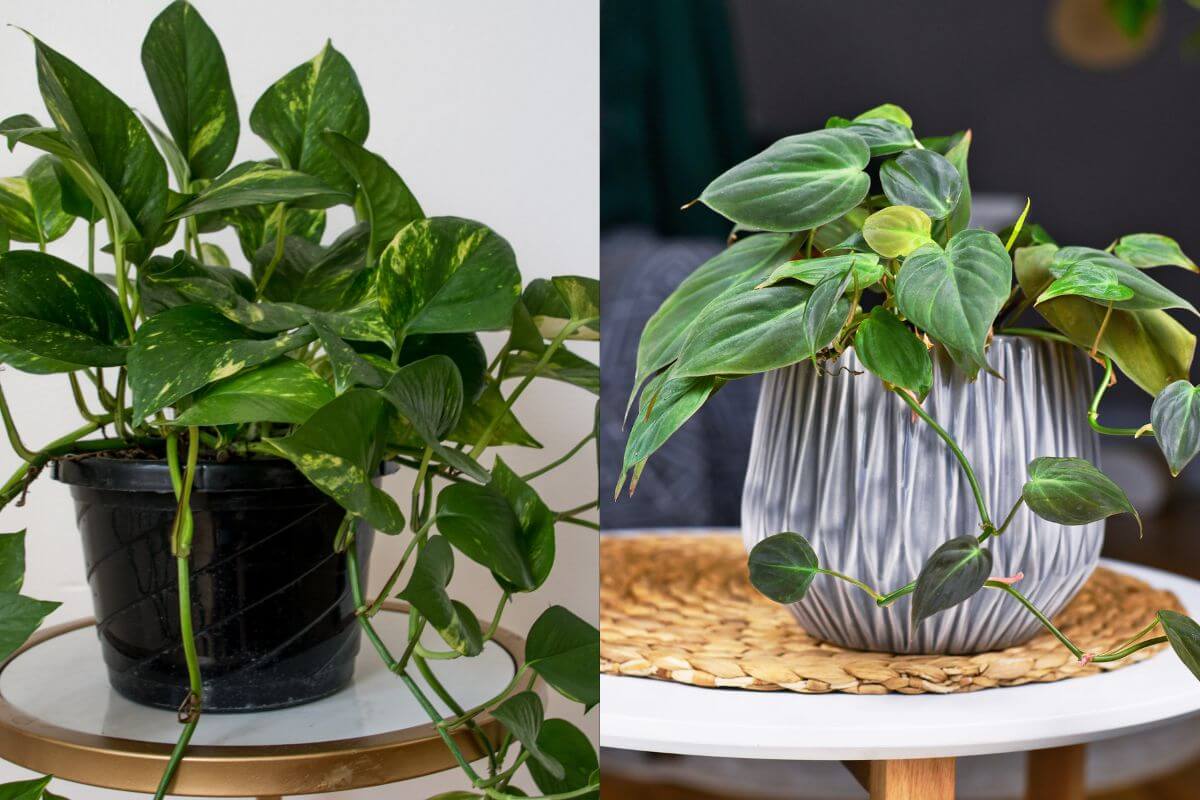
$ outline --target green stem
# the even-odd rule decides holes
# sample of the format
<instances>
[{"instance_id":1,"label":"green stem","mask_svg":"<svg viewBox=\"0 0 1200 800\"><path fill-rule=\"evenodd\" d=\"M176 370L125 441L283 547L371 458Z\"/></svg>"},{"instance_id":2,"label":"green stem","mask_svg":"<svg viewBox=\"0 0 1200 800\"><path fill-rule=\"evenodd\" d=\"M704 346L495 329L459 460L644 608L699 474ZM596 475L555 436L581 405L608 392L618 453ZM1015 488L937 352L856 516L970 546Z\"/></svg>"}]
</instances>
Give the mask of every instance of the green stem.
<instances>
[{"instance_id":1,"label":"green stem","mask_svg":"<svg viewBox=\"0 0 1200 800\"><path fill-rule=\"evenodd\" d=\"M556 517L561 518L572 517L576 516L580 513L597 508L599 504L598 500L595 500L564 511L556 512Z\"/></svg>"},{"instance_id":2,"label":"green stem","mask_svg":"<svg viewBox=\"0 0 1200 800\"><path fill-rule=\"evenodd\" d=\"M913 412L923 419L943 440L949 447L960 464L969 483L979 510L984 531L994 528L983 497L982 492L975 475L967 459L951 435L940 426L921 406L915 399L905 392L898 390L894 391L909 405Z\"/></svg>"},{"instance_id":3,"label":"green stem","mask_svg":"<svg viewBox=\"0 0 1200 800\"><path fill-rule=\"evenodd\" d=\"M855 586L868 594L878 603L883 598L880 594L868 585L861 581L839 572L822 568L818 568L816 572L840 579Z\"/></svg>"},{"instance_id":4,"label":"green stem","mask_svg":"<svg viewBox=\"0 0 1200 800\"><path fill-rule=\"evenodd\" d=\"M557 459L542 467L534 471L521 476L523 481L527 482L542 475L547 473L568 461L587 445L595 436L594 431L590 431L587 435L563 455Z\"/></svg>"},{"instance_id":5,"label":"green stem","mask_svg":"<svg viewBox=\"0 0 1200 800\"><path fill-rule=\"evenodd\" d=\"M1168 642L1167 636L1160 636L1138 642L1119 650L1094 657L1092 661L1096 663L1105 663L1120 660L1135 652L1145 648Z\"/></svg>"},{"instance_id":6,"label":"green stem","mask_svg":"<svg viewBox=\"0 0 1200 800\"><path fill-rule=\"evenodd\" d=\"M571 516L566 517L559 517L557 521L599 531L601 527L597 523Z\"/></svg>"},{"instance_id":7,"label":"green stem","mask_svg":"<svg viewBox=\"0 0 1200 800\"><path fill-rule=\"evenodd\" d=\"M432 519L415 532L413 538L406 547L398 563L374 601L362 613L369 618L374 616L381 608L393 590L400 577L403 570L407 563L413 549L423 542L432 524Z\"/></svg>"},{"instance_id":8,"label":"green stem","mask_svg":"<svg viewBox=\"0 0 1200 800\"><path fill-rule=\"evenodd\" d=\"M115 235L115 227L110 224L109 228L114 250L115 268L115 273L119 303L129 339L132 343L134 336L134 320L130 310L127 265L124 250L124 242L122 237Z\"/></svg>"},{"instance_id":9,"label":"green stem","mask_svg":"<svg viewBox=\"0 0 1200 800\"><path fill-rule=\"evenodd\" d=\"M155 800L162 800L166 795L169 785L188 746L199 720L193 719L186 723L172 751L155 793Z\"/></svg>"},{"instance_id":10,"label":"green stem","mask_svg":"<svg viewBox=\"0 0 1200 800\"><path fill-rule=\"evenodd\" d=\"M89 220L87 227L87 265L89 273L95 274L95 222Z\"/></svg>"},{"instance_id":11,"label":"green stem","mask_svg":"<svg viewBox=\"0 0 1200 800\"><path fill-rule=\"evenodd\" d=\"M0 389L0 416L3 420L3 424L10 443L15 453L26 462L33 462L38 454L25 446L16 427L7 402L1 387Z\"/></svg>"},{"instance_id":12,"label":"green stem","mask_svg":"<svg viewBox=\"0 0 1200 800\"><path fill-rule=\"evenodd\" d=\"M588 785L571 791L538 796L537 800L568 800L597 792L599 787L595 785ZM516 795L497 790L491 787L481 789L487 797L497 800L525 800L526 795Z\"/></svg>"},{"instance_id":13,"label":"green stem","mask_svg":"<svg viewBox=\"0 0 1200 800\"><path fill-rule=\"evenodd\" d=\"M95 422L101 415L93 414L88 408L86 399L83 394L78 378L74 372L67 373L74 400L78 410L83 419L89 422Z\"/></svg>"},{"instance_id":14,"label":"green stem","mask_svg":"<svg viewBox=\"0 0 1200 800\"><path fill-rule=\"evenodd\" d=\"M413 662L426 682L434 692L455 715L464 713L463 708L444 686L424 658L419 655L414 655ZM490 772L494 773L499 766L495 747L479 725L472 721L468 728L482 751L488 754Z\"/></svg>"},{"instance_id":15,"label":"green stem","mask_svg":"<svg viewBox=\"0 0 1200 800\"><path fill-rule=\"evenodd\" d=\"M1022 495L1014 504L998 528L990 535L995 536L999 536L1007 529L1024 501L1024 497Z\"/></svg>"},{"instance_id":16,"label":"green stem","mask_svg":"<svg viewBox=\"0 0 1200 800\"><path fill-rule=\"evenodd\" d=\"M1012 335L1036 337L1067 344L1074 346L1074 343L1067 337L1059 333L1043 329L1020 327L1008 327L996 331L1000 335Z\"/></svg>"},{"instance_id":17,"label":"green stem","mask_svg":"<svg viewBox=\"0 0 1200 800\"><path fill-rule=\"evenodd\" d=\"M1098 419L1100 403L1112 380L1113 374L1113 364L1111 358L1106 355L1102 355L1105 373L1097 388L1088 412L1088 421L1090 426L1099 433L1106 435L1136 437L1143 435L1153 435L1153 430L1148 425L1141 428L1118 428L1106 426L1099 423Z\"/></svg>"},{"instance_id":18,"label":"green stem","mask_svg":"<svg viewBox=\"0 0 1200 800\"><path fill-rule=\"evenodd\" d=\"M1001 590L1018 600L1027 610L1071 652L1074 657L1079 658L1084 657L1084 652L1059 630L1043 612L1035 606L1019 591L1009 584L990 580L985 583L985 587Z\"/></svg>"},{"instance_id":19,"label":"green stem","mask_svg":"<svg viewBox=\"0 0 1200 800\"><path fill-rule=\"evenodd\" d=\"M531 754L527 751L522 751L511 766L506 770L482 782L478 788L486 788L492 786L502 785L511 779L519 769L528 759Z\"/></svg>"},{"instance_id":20,"label":"green stem","mask_svg":"<svg viewBox=\"0 0 1200 800\"><path fill-rule=\"evenodd\" d=\"M286 214L287 210L285 203L278 203L276 211L276 235L273 256L265 268L261 279L256 291L256 301L261 299L274 271L282 259L284 254Z\"/></svg>"},{"instance_id":21,"label":"green stem","mask_svg":"<svg viewBox=\"0 0 1200 800\"><path fill-rule=\"evenodd\" d=\"M904 586L881 596L876 601L877 607L885 607L900 598L912 593L916 587L916 581L912 581Z\"/></svg>"},{"instance_id":22,"label":"green stem","mask_svg":"<svg viewBox=\"0 0 1200 800\"><path fill-rule=\"evenodd\" d=\"M498 629L504 611L510 598L510 594L507 591L503 593L494 613L488 628L484 635L484 641L488 641L492 639Z\"/></svg>"},{"instance_id":23,"label":"green stem","mask_svg":"<svg viewBox=\"0 0 1200 800\"><path fill-rule=\"evenodd\" d=\"M432 454L432 446L426 446L423 452L419 468L413 483L411 494L410 525L420 525L421 494L424 487L424 479L428 471Z\"/></svg>"},{"instance_id":24,"label":"green stem","mask_svg":"<svg viewBox=\"0 0 1200 800\"><path fill-rule=\"evenodd\" d=\"M528 666L523 664L516 672L507 686L494 697L474 707L452 719L441 720L437 725L447 730L452 730L466 723L489 708L503 701L519 683Z\"/></svg>"},{"instance_id":25,"label":"green stem","mask_svg":"<svg viewBox=\"0 0 1200 800\"><path fill-rule=\"evenodd\" d=\"M124 439L130 438L131 433L126 425L125 416L125 399L127 383L127 373L125 367L119 367L115 395L114 424L118 436Z\"/></svg>"}]
</instances>

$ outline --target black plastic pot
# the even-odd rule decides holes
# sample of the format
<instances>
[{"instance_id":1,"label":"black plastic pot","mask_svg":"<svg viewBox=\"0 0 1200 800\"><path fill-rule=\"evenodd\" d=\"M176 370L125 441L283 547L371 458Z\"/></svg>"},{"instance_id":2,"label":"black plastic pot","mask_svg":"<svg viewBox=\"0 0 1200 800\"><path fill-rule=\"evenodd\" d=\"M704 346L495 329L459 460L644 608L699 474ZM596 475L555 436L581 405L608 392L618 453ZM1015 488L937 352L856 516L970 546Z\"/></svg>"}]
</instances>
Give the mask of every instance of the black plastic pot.
<instances>
[{"instance_id":1,"label":"black plastic pot","mask_svg":"<svg viewBox=\"0 0 1200 800\"><path fill-rule=\"evenodd\" d=\"M191 563L192 616L203 682L204 712L255 711L301 704L332 694L350 683L360 637L343 557L334 554L333 541L343 515L339 506L309 483L288 461L202 463L197 466L192 499L195 527ZM136 703L176 709L187 694L187 675L179 628L176 564L168 542L176 504L165 462L91 457L56 463L53 476L71 486L104 658L113 688ZM362 565L368 564L373 532L361 525L356 539Z\"/></svg>"}]
</instances>

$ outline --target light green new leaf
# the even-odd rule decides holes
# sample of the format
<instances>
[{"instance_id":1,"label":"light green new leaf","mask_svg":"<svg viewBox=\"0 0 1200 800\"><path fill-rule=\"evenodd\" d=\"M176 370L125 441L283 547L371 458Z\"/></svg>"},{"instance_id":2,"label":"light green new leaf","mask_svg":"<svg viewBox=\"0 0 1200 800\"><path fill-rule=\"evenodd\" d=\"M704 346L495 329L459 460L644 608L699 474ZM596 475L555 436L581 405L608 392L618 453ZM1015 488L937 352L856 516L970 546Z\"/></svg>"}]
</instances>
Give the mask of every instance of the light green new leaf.
<instances>
[{"instance_id":1,"label":"light green new leaf","mask_svg":"<svg viewBox=\"0 0 1200 800\"><path fill-rule=\"evenodd\" d=\"M1114 310L1105 324L1106 307L1075 297L1060 297L1035 306L1044 318L1079 347L1089 350L1104 324L1098 350L1113 359L1123 373L1145 391L1153 395L1175 380L1187 379L1196 343L1195 337L1182 325L1163 310L1141 311ZM1038 297L1055 279L1048 268L1058 248L1051 244L1017 249L1015 260L1016 275L1026 297Z\"/></svg>"},{"instance_id":2,"label":"light green new leaf","mask_svg":"<svg viewBox=\"0 0 1200 800\"><path fill-rule=\"evenodd\" d=\"M819 570L818 559L810 544L800 534L785 532L772 535L758 542L751 550L748 561L750 582L759 592L776 603L787 604L796 602L803 598Z\"/></svg>"},{"instance_id":3,"label":"light green new leaf","mask_svg":"<svg viewBox=\"0 0 1200 800\"><path fill-rule=\"evenodd\" d=\"M543 612L530 628L526 641L525 663L542 677L547 683L569 699L579 702L589 709L599 702L599 673L597 669L600 641L597 629L565 608L555 605Z\"/></svg>"},{"instance_id":4,"label":"light green new leaf","mask_svg":"<svg viewBox=\"0 0 1200 800\"><path fill-rule=\"evenodd\" d=\"M357 143L338 133L330 131L323 134L324 142L359 187L359 198L365 210L365 217L370 226L370 242L368 248L367 265L376 265L383 251L399 231L410 223L425 216L418 202L402 179L382 157L365 149Z\"/></svg>"},{"instance_id":5,"label":"light green new leaf","mask_svg":"<svg viewBox=\"0 0 1200 800\"><path fill-rule=\"evenodd\" d=\"M304 173L282 168L265 162L243 162L220 176L193 198L174 209L168 216L170 220L249 206L304 200L307 205L318 207L350 201L350 196L328 186L319 179Z\"/></svg>"},{"instance_id":6,"label":"light green new leaf","mask_svg":"<svg viewBox=\"0 0 1200 800\"><path fill-rule=\"evenodd\" d=\"M948 348L960 367L972 378L985 366L984 345L988 331L1009 294L1012 281L1012 264L1003 244L994 233L972 228L954 235L944 250L936 244L928 244L909 255L899 273L896 296L899 310L920 329Z\"/></svg>"},{"instance_id":7,"label":"light green new leaf","mask_svg":"<svg viewBox=\"0 0 1200 800\"><path fill-rule=\"evenodd\" d=\"M394 499L372 483L379 471L390 409L376 391L368 389L353 389L339 396L319 409L291 435L281 438L268 438L263 441L294 464L315 486L338 502L344 509L361 518L381 532L395 534L404 530L404 518Z\"/></svg>"},{"instance_id":8,"label":"light green new leaf","mask_svg":"<svg viewBox=\"0 0 1200 800\"><path fill-rule=\"evenodd\" d=\"M910 391L921 401L927 396L932 386L932 361L928 350L913 331L892 312L878 305L859 325L855 335L854 348L859 359L868 370L887 383Z\"/></svg>"},{"instance_id":9,"label":"light green new leaf","mask_svg":"<svg viewBox=\"0 0 1200 800\"><path fill-rule=\"evenodd\" d=\"M325 143L323 133L333 130L359 146L365 141L369 128L369 114L366 101L354 70L344 56L328 42L321 52L311 60L293 69L271 86L257 101L250 114L251 129L268 143L280 158L284 166L315 176L328 185L347 194L354 192L354 183Z\"/></svg>"},{"instance_id":10,"label":"light green new leaf","mask_svg":"<svg viewBox=\"0 0 1200 800\"><path fill-rule=\"evenodd\" d=\"M1200 450L1200 390L1184 379L1167 385L1154 399L1151 409L1151 419L1156 441L1164 454L1172 474L1176 477Z\"/></svg>"},{"instance_id":11,"label":"light green new leaf","mask_svg":"<svg viewBox=\"0 0 1200 800\"><path fill-rule=\"evenodd\" d=\"M1135 267L1142 268L1171 265L1180 267L1195 272L1200 272L1200 267L1185 254L1174 239L1160 234L1139 233L1124 236L1116 244L1114 250L1116 256Z\"/></svg>"},{"instance_id":12,"label":"light green new leaf","mask_svg":"<svg viewBox=\"0 0 1200 800\"><path fill-rule=\"evenodd\" d=\"M1036 303L1041 303L1062 296L1078 296L1098 301L1105 305L1132 298L1134 294L1134 290L1121 284L1115 271L1100 263L1079 262L1073 264L1059 277L1037 298Z\"/></svg>"},{"instance_id":13,"label":"light green new leaf","mask_svg":"<svg viewBox=\"0 0 1200 800\"><path fill-rule=\"evenodd\" d=\"M757 288L773 285L787 279L793 279L814 286L833 276L841 277L852 270L853 275L848 285L864 289L876 283L882 277L883 269L879 256L874 253L850 253L845 254L789 261L774 270Z\"/></svg>"},{"instance_id":14,"label":"light green new leaf","mask_svg":"<svg viewBox=\"0 0 1200 800\"><path fill-rule=\"evenodd\" d=\"M884 103L867 110L854 117L852 121L856 122L867 119L882 119L889 120L911 129L913 125L913 121L910 115L901 107L891 103Z\"/></svg>"},{"instance_id":15,"label":"light green new leaf","mask_svg":"<svg viewBox=\"0 0 1200 800\"><path fill-rule=\"evenodd\" d=\"M618 496L626 480L630 480L630 495L634 492L646 460L694 415L718 386L720 380L714 376L675 379L669 370L650 381L642 391L637 415L632 424L624 455L621 475L613 495Z\"/></svg>"},{"instance_id":16,"label":"light green new leaf","mask_svg":"<svg viewBox=\"0 0 1200 800\"><path fill-rule=\"evenodd\" d=\"M203 387L268 361L313 341L316 335L308 325L293 332L266 338L227 319L214 309L198 305L186 305L168 309L147 320L137 331L128 356L129 383L134 395L133 418L136 422Z\"/></svg>"},{"instance_id":17,"label":"light green new leaf","mask_svg":"<svg viewBox=\"0 0 1200 800\"><path fill-rule=\"evenodd\" d=\"M991 573L993 559L990 550L981 546L974 535L963 535L950 540L939 546L924 564L918 576L911 606L911 619L914 627L927 617L966 601L983 587Z\"/></svg>"},{"instance_id":18,"label":"light green new leaf","mask_svg":"<svg viewBox=\"0 0 1200 800\"><path fill-rule=\"evenodd\" d=\"M1023 485L1022 495L1026 503L1033 512L1042 518L1065 525L1081 525L1101 520L1115 514L1128 513L1133 514L1141 529L1141 519L1123 490L1090 462L1079 458L1039 457L1033 460L1028 466L1028 481Z\"/></svg>"},{"instance_id":19,"label":"light green new leaf","mask_svg":"<svg viewBox=\"0 0 1200 800\"><path fill-rule=\"evenodd\" d=\"M419 333L452 333L503 329L509 326L514 304L520 293L520 275L511 246L491 229L479 223L455 217L436 217L415 221L402 229L383 252L378 269L378 289L380 305L386 320L396 332Z\"/></svg>"},{"instance_id":20,"label":"light green new leaf","mask_svg":"<svg viewBox=\"0 0 1200 800\"><path fill-rule=\"evenodd\" d=\"M178 426L212 426L266 422L299 424L308 420L316 410L333 400L334 394L326 382L304 364L292 358L282 358L215 383L197 392L191 405L173 421Z\"/></svg>"},{"instance_id":21,"label":"light green new leaf","mask_svg":"<svg viewBox=\"0 0 1200 800\"><path fill-rule=\"evenodd\" d=\"M1188 616L1172 610L1161 610L1156 614L1174 652L1193 675L1200 681L1200 626Z\"/></svg>"},{"instance_id":22,"label":"light green new leaf","mask_svg":"<svg viewBox=\"0 0 1200 800\"><path fill-rule=\"evenodd\" d=\"M0 255L0 361L22 371L41 374L73 371L85 366L120 366L126 362L126 348L120 344L127 335L118 300L113 291L98 278L54 256L33 251L11 251Z\"/></svg>"},{"instance_id":23,"label":"light green new leaf","mask_svg":"<svg viewBox=\"0 0 1200 800\"><path fill-rule=\"evenodd\" d=\"M532 691L523 691L509 697L491 712L522 746L532 759L542 767L546 773L559 780L566 776L562 763L541 749L539 738L544 719L544 710L540 697Z\"/></svg>"},{"instance_id":24,"label":"light green new leaf","mask_svg":"<svg viewBox=\"0 0 1200 800\"><path fill-rule=\"evenodd\" d=\"M895 206L912 206L924 212L932 219L942 219L950 215L957 205L962 192L962 180L956 168L943 156L931 150L910 150L883 164L880 171L880 179L883 190L889 201Z\"/></svg>"},{"instance_id":25,"label":"light green new leaf","mask_svg":"<svg viewBox=\"0 0 1200 800\"><path fill-rule=\"evenodd\" d=\"M224 54L215 35L192 5L184 0L176 0L153 20L142 43L141 58L143 67L167 127L186 161L191 179L213 179L228 167L236 149L240 128L237 106Z\"/></svg>"},{"instance_id":26,"label":"light green new leaf","mask_svg":"<svg viewBox=\"0 0 1200 800\"><path fill-rule=\"evenodd\" d=\"M14 592L0 592L0 661L6 659L17 649L37 630L44 618L61 605L57 602L36 600Z\"/></svg>"},{"instance_id":27,"label":"light green new leaf","mask_svg":"<svg viewBox=\"0 0 1200 800\"><path fill-rule=\"evenodd\" d=\"M483 650L483 641L479 623L473 612L463 604L451 600L446 590L454 571L454 556L450 544L442 536L432 536L420 550L406 587L397 596L417 609L452 649L465 656L474 657Z\"/></svg>"},{"instance_id":28,"label":"light green new leaf","mask_svg":"<svg viewBox=\"0 0 1200 800\"><path fill-rule=\"evenodd\" d=\"M599 764L596 752L586 734L566 720L554 718L544 721L538 738L539 746L543 752L554 758L564 767L565 775L560 779L553 776L535 760L527 763L528 770L539 790L545 795L559 795L577 791L590 786L597 786L596 791L579 796L579 800L599 800Z\"/></svg>"},{"instance_id":29,"label":"light green new leaf","mask_svg":"<svg viewBox=\"0 0 1200 800\"><path fill-rule=\"evenodd\" d=\"M727 171L709 184L700 197L702 202L732 221L764 231L792 232L811 228L834 220L859 204L868 192L870 181L864 170L872 154L867 143L859 134L848 130L825 130L783 138L757 155Z\"/></svg>"},{"instance_id":30,"label":"light green new leaf","mask_svg":"<svg viewBox=\"0 0 1200 800\"><path fill-rule=\"evenodd\" d=\"M63 209L62 186L55 168L56 159L52 156L42 156L35 160L25 171L22 177L0 179L0 222L6 226L12 240L33 243L47 243L62 237L70 228L75 219Z\"/></svg>"},{"instance_id":31,"label":"light green new leaf","mask_svg":"<svg viewBox=\"0 0 1200 800\"><path fill-rule=\"evenodd\" d=\"M6 593L19 592L23 584L25 569L25 529L14 533L0 534L0 593Z\"/></svg>"},{"instance_id":32,"label":"light green new leaf","mask_svg":"<svg viewBox=\"0 0 1200 800\"><path fill-rule=\"evenodd\" d=\"M909 206L889 206L870 215L863 224L862 235L869 246L877 253L888 258L907 256L919 248L932 242L931 235L932 220L923 210Z\"/></svg>"},{"instance_id":33,"label":"light green new leaf","mask_svg":"<svg viewBox=\"0 0 1200 800\"><path fill-rule=\"evenodd\" d=\"M1131 296L1113 302L1114 307L1132 311L1139 311L1174 308L1187 310L1200 316L1194 306L1186 300L1157 282L1144 271L1131 266L1115 256L1104 251L1086 247L1065 247L1058 249L1049 265L1049 272L1056 277L1063 277L1072 269L1083 265L1100 268L1111 274L1121 286L1131 290Z\"/></svg>"},{"instance_id":34,"label":"light green new leaf","mask_svg":"<svg viewBox=\"0 0 1200 800\"><path fill-rule=\"evenodd\" d=\"M868 117L853 121L842 129L858 135L867 143L871 157L884 156L908 150L916 146L917 140L911 128L893 120L879 117Z\"/></svg>"}]
</instances>

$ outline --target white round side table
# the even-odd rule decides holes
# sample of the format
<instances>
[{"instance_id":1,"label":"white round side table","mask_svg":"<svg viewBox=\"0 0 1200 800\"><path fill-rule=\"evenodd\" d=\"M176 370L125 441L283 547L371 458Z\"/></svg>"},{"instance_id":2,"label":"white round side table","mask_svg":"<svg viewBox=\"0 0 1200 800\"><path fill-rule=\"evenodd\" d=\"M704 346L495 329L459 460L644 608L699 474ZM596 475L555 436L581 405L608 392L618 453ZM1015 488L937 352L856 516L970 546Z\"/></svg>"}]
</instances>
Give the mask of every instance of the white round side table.
<instances>
[{"instance_id":1,"label":"white round side table","mask_svg":"<svg viewBox=\"0 0 1200 800\"><path fill-rule=\"evenodd\" d=\"M301 706L264 712L203 715L169 794L229 797L264 797L331 792L392 783L450 769L456 762L422 708L364 640L358 655L353 683L335 695ZM134 704L109 688L93 620L79 620L42 631L0 667L0 758L61 779L113 789L153 793L180 730L174 712ZM478 657L430 662L430 668L452 696L467 708L484 702L501 692L514 675L525 650L522 639L501 629ZM389 604L374 622L385 639L403 639L409 622L398 604ZM454 736L464 755L471 760L484 756L471 734L462 729ZM415 670L413 676L444 716L452 714ZM486 713L478 719L486 736L494 738L500 725ZM435 634L424 643L435 649L441 646Z\"/></svg>"},{"instance_id":2,"label":"white round side table","mask_svg":"<svg viewBox=\"0 0 1200 800\"><path fill-rule=\"evenodd\" d=\"M1200 712L1200 682L1167 651L1143 662L1096 676L960 694L878 695L820 694L816 695L703 688L642 678L602 675L601 745L610 748L713 757L843 761L874 800L953 800L955 757L1030 750L1028 800L1083 800L1083 747L1089 742L1134 732ZM1104 565L1174 592L1191 615L1200 612L1200 582L1141 566L1106 559Z\"/></svg>"}]
</instances>

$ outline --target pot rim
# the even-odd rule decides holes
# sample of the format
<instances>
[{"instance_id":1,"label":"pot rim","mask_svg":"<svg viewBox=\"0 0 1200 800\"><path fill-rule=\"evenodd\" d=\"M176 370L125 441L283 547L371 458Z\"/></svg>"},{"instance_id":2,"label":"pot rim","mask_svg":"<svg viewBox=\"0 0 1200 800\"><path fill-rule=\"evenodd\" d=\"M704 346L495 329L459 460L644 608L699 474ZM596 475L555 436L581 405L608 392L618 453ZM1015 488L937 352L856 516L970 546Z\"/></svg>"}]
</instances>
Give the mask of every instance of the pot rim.
<instances>
[{"instance_id":1,"label":"pot rim","mask_svg":"<svg viewBox=\"0 0 1200 800\"><path fill-rule=\"evenodd\" d=\"M58 460L51 463L51 477L67 485L113 491L165 493L175 494L166 459L134 458L115 458L103 455L89 455L84 457ZM193 487L195 492L243 492L317 488L291 462L276 457L220 463L212 460L202 460L197 463ZM381 475L395 473L399 468L393 461L382 464Z\"/></svg>"}]
</instances>

